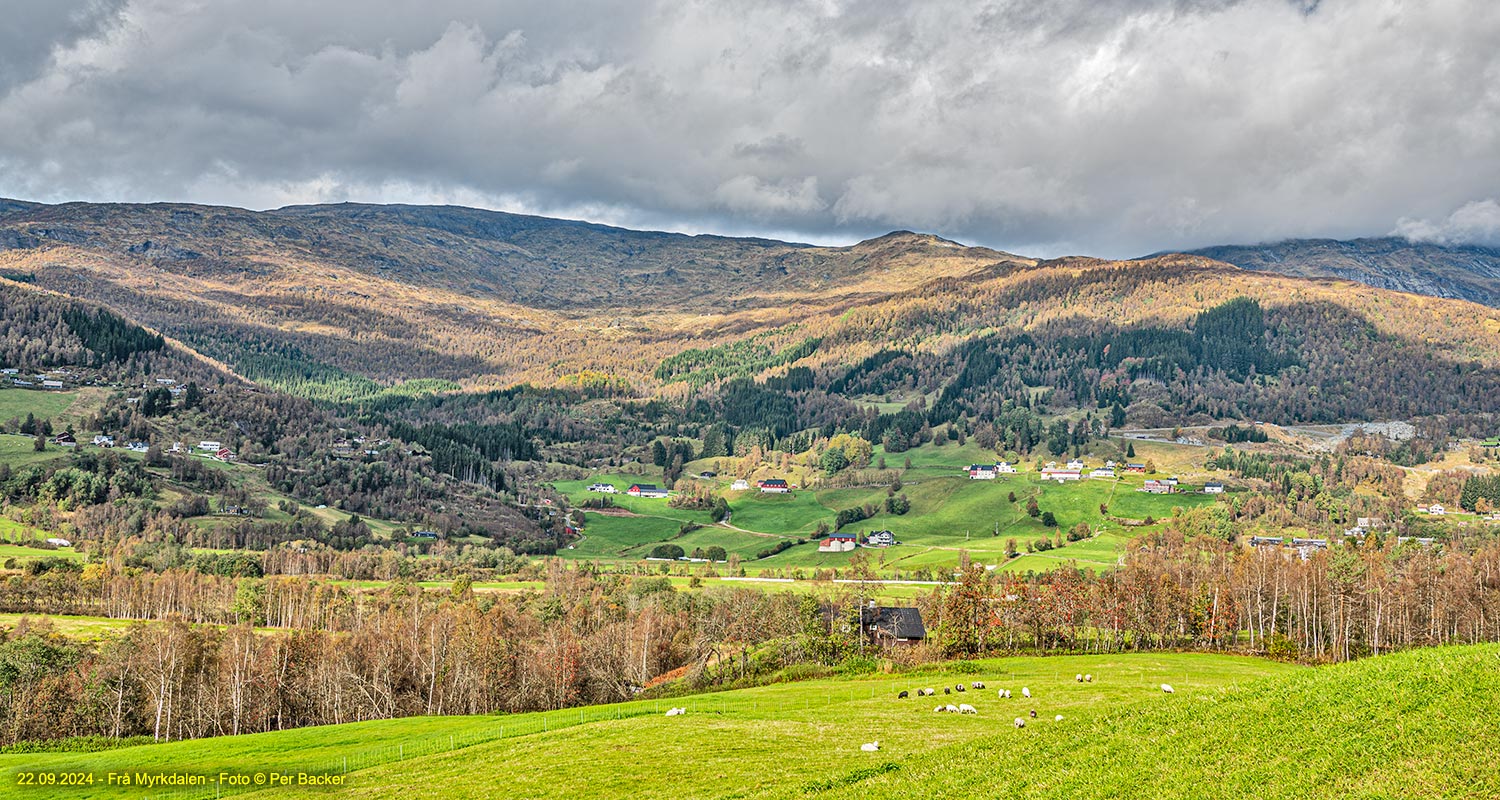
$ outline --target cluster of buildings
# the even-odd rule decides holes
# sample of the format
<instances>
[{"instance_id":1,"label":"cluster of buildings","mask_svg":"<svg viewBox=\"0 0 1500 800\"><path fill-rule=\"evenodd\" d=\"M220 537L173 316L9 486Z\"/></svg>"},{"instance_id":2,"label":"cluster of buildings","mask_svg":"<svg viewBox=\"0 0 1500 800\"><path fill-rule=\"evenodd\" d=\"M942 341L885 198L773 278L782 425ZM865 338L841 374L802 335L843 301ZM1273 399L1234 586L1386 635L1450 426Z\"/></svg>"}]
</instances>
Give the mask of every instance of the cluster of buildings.
<instances>
[{"instance_id":1,"label":"cluster of buildings","mask_svg":"<svg viewBox=\"0 0 1500 800\"><path fill-rule=\"evenodd\" d=\"M819 542L819 552L826 553L849 552L854 550L861 545L860 536L854 533L844 532L835 532L829 534ZM892 531L872 531L864 536L863 547L880 548L893 546L898 543Z\"/></svg>"},{"instance_id":2,"label":"cluster of buildings","mask_svg":"<svg viewBox=\"0 0 1500 800\"><path fill-rule=\"evenodd\" d=\"M49 390L58 390L66 388L67 382L75 379L75 375L69 370L63 369L48 373L38 373L22 378L20 368L5 368L0 370L0 375L8 379L12 386L23 388L31 388L38 387Z\"/></svg>"}]
</instances>

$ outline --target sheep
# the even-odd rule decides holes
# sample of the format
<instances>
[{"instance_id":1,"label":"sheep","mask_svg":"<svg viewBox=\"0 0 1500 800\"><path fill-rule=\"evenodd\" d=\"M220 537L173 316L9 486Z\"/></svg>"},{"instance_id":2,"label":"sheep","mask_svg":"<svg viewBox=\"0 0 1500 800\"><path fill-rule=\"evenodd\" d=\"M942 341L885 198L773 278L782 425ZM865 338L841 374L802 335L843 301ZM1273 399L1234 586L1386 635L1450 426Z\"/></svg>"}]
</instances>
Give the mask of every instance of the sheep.
<instances>
[{"instance_id":1,"label":"sheep","mask_svg":"<svg viewBox=\"0 0 1500 800\"><path fill-rule=\"evenodd\" d=\"M935 694L935 690L929 687L924 689L923 692L926 696L932 696Z\"/></svg>"},{"instance_id":2,"label":"sheep","mask_svg":"<svg viewBox=\"0 0 1500 800\"><path fill-rule=\"evenodd\" d=\"M1060 714L1055 716L1054 720L1055 722L1059 722L1063 721L1064 717L1064 716Z\"/></svg>"},{"instance_id":3,"label":"sheep","mask_svg":"<svg viewBox=\"0 0 1500 800\"><path fill-rule=\"evenodd\" d=\"M1032 719L1037 719L1038 715L1036 710L1032 709L1029 714Z\"/></svg>"},{"instance_id":4,"label":"sheep","mask_svg":"<svg viewBox=\"0 0 1500 800\"><path fill-rule=\"evenodd\" d=\"M965 684L958 684L954 687L956 691L961 693L966 691Z\"/></svg>"},{"instance_id":5,"label":"sheep","mask_svg":"<svg viewBox=\"0 0 1500 800\"><path fill-rule=\"evenodd\" d=\"M1084 682L1084 677L1081 673L1075 675L1075 682Z\"/></svg>"},{"instance_id":6,"label":"sheep","mask_svg":"<svg viewBox=\"0 0 1500 800\"><path fill-rule=\"evenodd\" d=\"M898 695L898 699L905 699L909 697L908 691L902 690Z\"/></svg>"},{"instance_id":7,"label":"sheep","mask_svg":"<svg viewBox=\"0 0 1500 800\"><path fill-rule=\"evenodd\" d=\"M944 694L949 696L952 692L950 687L944 687Z\"/></svg>"},{"instance_id":8,"label":"sheep","mask_svg":"<svg viewBox=\"0 0 1500 800\"><path fill-rule=\"evenodd\" d=\"M1171 685L1163 683L1161 684L1161 688L1164 693L1171 694L1175 692L1174 688Z\"/></svg>"},{"instance_id":9,"label":"sheep","mask_svg":"<svg viewBox=\"0 0 1500 800\"><path fill-rule=\"evenodd\" d=\"M1092 674L1086 674L1084 677L1085 682L1092 682L1093 678Z\"/></svg>"},{"instance_id":10,"label":"sheep","mask_svg":"<svg viewBox=\"0 0 1500 800\"><path fill-rule=\"evenodd\" d=\"M943 713L947 710L946 706L940 705L934 708L934 713Z\"/></svg>"},{"instance_id":11,"label":"sheep","mask_svg":"<svg viewBox=\"0 0 1500 800\"><path fill-rule=\"evenodd\" d=\"M861 745L861 750L867 752L875 752L880 750L880 746L878 741L867 743Z\"/></svg>"},{"instance_id":12,"label":"sheep","mask_svg":"<svg viewBox=\"0 0 1500 800\"><path fill-rule=\"evenodd\" d=\"M1002 699L1006 699L1011 697L1011 692L1007 689L999 689L998 692L998 697Z\"/></svg>"},{"instance_id":13,"label":"sheep","mask_svg":"<svg viewBox=\"0 0 1500 800\"><path fill-rule=\"evenodd\" d=\"M1020 729L1025 727L1026 723L1025 718L1018 717L1014 719L1014 724L1016 728Z\"/></svg>"},{"instance_id":14,"label":"sheep","mask_svg":"<svg viewBox=\"0 0 1500 800\"><path fill-rule=\"evenodd\" d=\"M958 713L959 709L955 706L949 703L946 707L946 711L950 713Z\"/></svg>"},{"instance_id":15,"label":"sheep","mask_svg":"<svg viewBox=\"0 0 1500 800\"><path fill-rule=\"evenodd\" d=\"M977 709L973 706L965 703L959 705L959 712L967 714L977 714Z\"/></svg>"},{"instance_id":16,"label":"sheep","mask_svg":"<svg viewBox=\"0 0 1500 800\"><path fill-rule=\"evenodd\" d=\"M665 715L669 717L683 715L686 713L686 708L675 707L670 709Z\"/></svg>"},{"instance_id":17,"label":"sheep","mask_svg":"<svg viewBox=\"0 0 1500 800\"><path fill-rule=\"evenodd\" d=\"M971 684L971 688L978 690L984 690L986 687L984 683L979 681L976 681Z\"/></svg>"},{"instance_id":18,"label":"sheep","mask_svg":"<svg viewBox=\"0 0 1500 800\"><path fill-rule=\"evenodd\" d=\"M1031 694L1028 687L1022 687L1022 694L1024 698L1030 698Z\"/></svg>"}]
</instances>

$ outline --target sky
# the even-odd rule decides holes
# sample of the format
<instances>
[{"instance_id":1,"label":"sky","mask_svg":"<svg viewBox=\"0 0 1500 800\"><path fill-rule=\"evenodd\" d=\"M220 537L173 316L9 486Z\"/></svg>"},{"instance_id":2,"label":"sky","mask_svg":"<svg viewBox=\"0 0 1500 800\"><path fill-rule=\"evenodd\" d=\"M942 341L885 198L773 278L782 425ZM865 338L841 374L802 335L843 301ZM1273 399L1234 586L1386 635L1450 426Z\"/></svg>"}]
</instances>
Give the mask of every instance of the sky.
<instances>
[{"instance_id":1,"label":"sky","mask_svg":"<svg viewBox=\"0 0 1500 800\"><path fill-rule=\"evenodd\" d=\"M497 2L493 0L6 0L0 19L0 196L43 201L185 201L257 208L337 201L447 203L584 219L630 227L847 243L899 228L1027 254L1123 257L1217 244L1394 234L1443 243L1500 244L1500 4L1489 0L718 0Z\"/></svg>"}]
</instances>

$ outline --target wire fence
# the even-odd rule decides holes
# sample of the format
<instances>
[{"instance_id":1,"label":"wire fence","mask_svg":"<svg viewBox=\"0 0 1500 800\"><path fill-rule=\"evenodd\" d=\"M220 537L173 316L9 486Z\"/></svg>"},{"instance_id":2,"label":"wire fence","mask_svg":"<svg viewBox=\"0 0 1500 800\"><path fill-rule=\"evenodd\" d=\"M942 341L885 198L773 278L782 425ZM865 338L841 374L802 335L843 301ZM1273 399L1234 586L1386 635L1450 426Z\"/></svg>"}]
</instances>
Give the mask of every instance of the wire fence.
<instances>
[{"instance_id":1,"label":"wire fence","mask_svg":"<svg viewBox=\"0 0 1500 800\"><path fill-rule=\"evenodd\" d=\"M207 800L294 785L299 775L316 776L341 776L405 760L430 756L512 738L550 732L592 723L663 715L672 708L684 708L688 714L788 714L876 696L876 686L832 690L820 698L804 694L798 698L760 697L748 700L710 694L648 702L582 707L575 710L495 718L495 725L464 732L415 738L385 746L358 750L322 761L297 764L278 770L225 771L231 776L228 782L220 783L217 775L206 776L209 785L166 789L145 794L145 800ZM289 776L292 783L275 783L271 775Z\"/></svg>"}]
</instances>

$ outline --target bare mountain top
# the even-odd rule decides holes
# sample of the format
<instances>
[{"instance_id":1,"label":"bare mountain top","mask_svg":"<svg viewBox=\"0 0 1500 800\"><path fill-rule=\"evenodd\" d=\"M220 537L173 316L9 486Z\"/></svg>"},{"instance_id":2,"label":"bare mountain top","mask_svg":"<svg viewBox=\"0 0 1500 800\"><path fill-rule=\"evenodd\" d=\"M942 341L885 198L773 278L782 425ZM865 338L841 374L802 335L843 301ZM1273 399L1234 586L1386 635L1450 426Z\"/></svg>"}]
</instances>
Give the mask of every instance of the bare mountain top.
<instances>
[{"instance_id":1,"label":"bare mountain top","mask_svg":"<svg viewBox=\"0 0 1500 800\"><path fill-rule=\"evenodd\" d=\"M1190 252L1247 269L1301 277L1338 277L1377 287L1440 297L1457 298L1500 307L1500 249L1469 245L1448 246L1410 241L1399 236L1348 240L1306 239L1259 245L1210 247Z\"/></svg>"}]
</instances>

